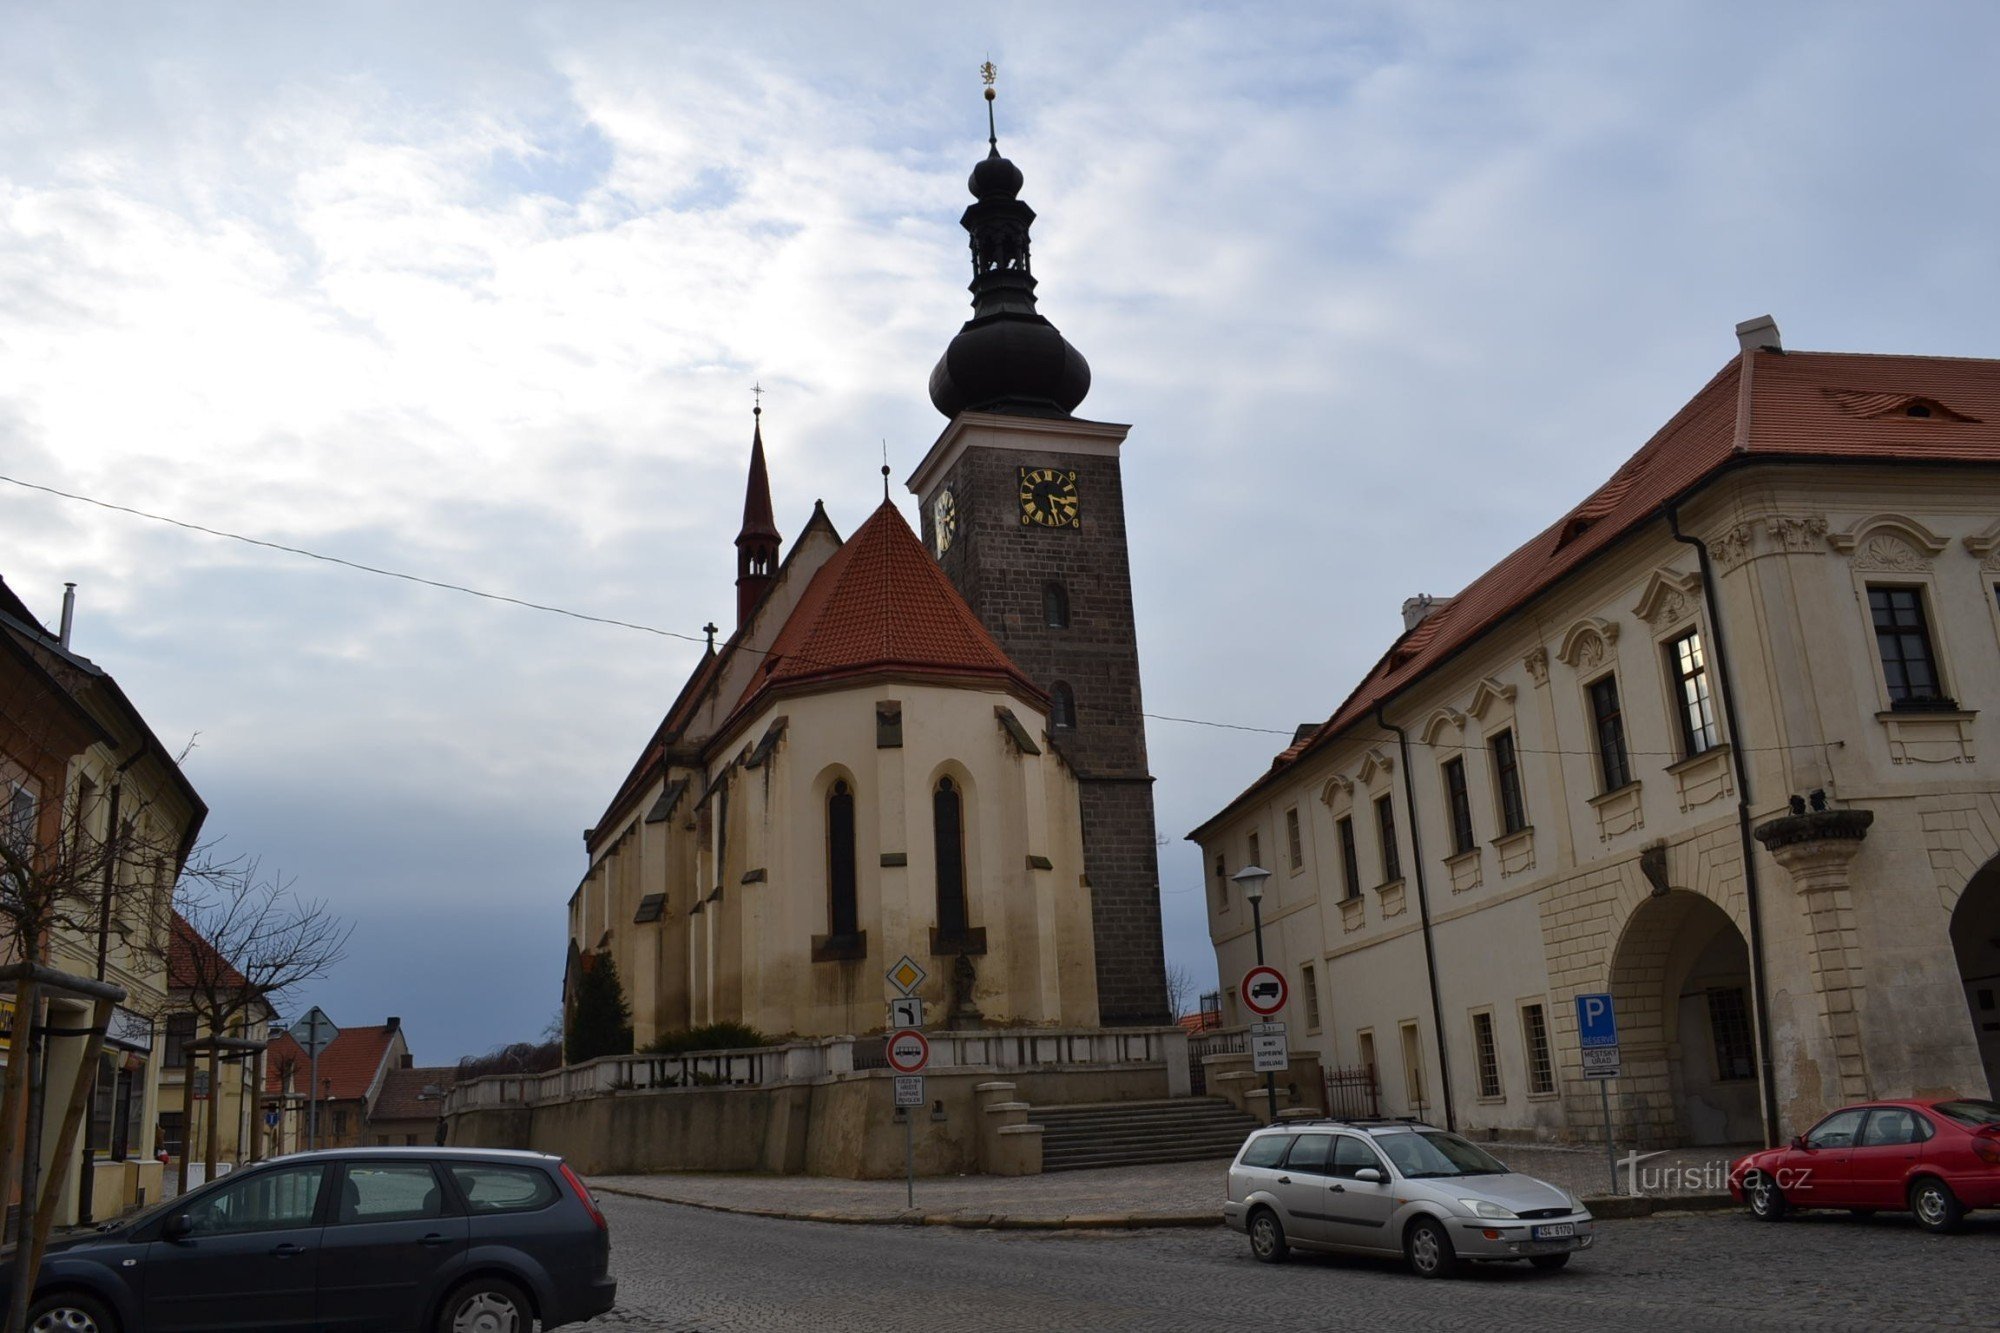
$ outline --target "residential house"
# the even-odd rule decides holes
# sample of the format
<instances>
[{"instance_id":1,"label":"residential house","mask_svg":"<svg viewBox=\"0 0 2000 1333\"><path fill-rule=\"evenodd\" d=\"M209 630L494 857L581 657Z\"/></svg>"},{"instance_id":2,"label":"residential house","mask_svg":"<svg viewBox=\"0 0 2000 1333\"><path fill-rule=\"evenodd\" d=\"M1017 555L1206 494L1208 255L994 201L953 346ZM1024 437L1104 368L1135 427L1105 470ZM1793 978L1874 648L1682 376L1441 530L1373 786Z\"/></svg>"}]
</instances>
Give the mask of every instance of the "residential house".
<instances>
[{"instance_id":1,"label":"residential house","mask_svg":"<svg viewBox=\"0 0 2000 1333\"><path fill-rule=\"evenodd\" d=\"M266 1052L265 1106L280 1112L279 1141L294 1148L363 1146L372 1142L368 1126L370 1113L390 1075L405 1066L409 1053L400 1018L391 1015L383 1025L342 1027L314 1062L288 1033L273 1039Z\"/></svg>"}]
</instances>

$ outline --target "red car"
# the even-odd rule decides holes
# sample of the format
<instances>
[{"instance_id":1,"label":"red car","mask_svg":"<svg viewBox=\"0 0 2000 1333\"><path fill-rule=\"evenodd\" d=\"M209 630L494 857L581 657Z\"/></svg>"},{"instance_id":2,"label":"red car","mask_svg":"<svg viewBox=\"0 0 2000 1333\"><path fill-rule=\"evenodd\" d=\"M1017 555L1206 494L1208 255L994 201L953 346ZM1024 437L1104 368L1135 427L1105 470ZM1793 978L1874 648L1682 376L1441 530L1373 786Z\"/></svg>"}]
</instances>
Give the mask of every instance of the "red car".
<instances>
[{"instance_id":1,"label":"red car","mask_svg":"<svg viewBox=\"0 0 2000 1333\"><path fill-rule=\"evenodd\" d=\"M1787 1146L1753 1153L1734 1164L1729 1179L1731 1194L1761 1220L1777 1221L1794 1208L1842 1208L1863 1216L1879 1211L1910 1211L1927 1231L1953 1231L1969 1209L2000 1206L2000 1102L1970 1099L1875 1101L1836 1110Z\"/></svg>"}]
</instances>

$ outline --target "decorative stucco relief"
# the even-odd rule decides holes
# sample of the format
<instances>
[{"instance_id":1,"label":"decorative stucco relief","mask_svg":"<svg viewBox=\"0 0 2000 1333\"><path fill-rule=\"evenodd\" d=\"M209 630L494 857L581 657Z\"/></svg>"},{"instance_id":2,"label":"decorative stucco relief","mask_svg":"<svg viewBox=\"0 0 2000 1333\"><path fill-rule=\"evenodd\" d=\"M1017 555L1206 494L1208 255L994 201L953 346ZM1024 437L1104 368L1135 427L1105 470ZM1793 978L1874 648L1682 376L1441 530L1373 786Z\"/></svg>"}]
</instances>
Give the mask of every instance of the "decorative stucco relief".
<instances>
[{"instance_id":1,"label":"decorative stucco relief","mask_svg":"<svg viewBox=\"0 0 2000 1333\"><path fill-rule=\"evenodd\" d=\"M1651 574L1639 599L1633 606L1633 613L1648 624L1658 633L1691 617L1699 600L1700 576L1695 572L1682 572L1662 567Z\"/></svg>"},{"instance_id":2,"label":"decorative stucco relief","mask_svg":"<svg viewBox=\"0 0 2000 1333\"><path fill-rule=\"evenodd\" d=\"M1825 549L1824 540L1828 531L1828 522L1822 515L1791 516L1780 515L1771 517L1766 527L1766 533L1784 552L1798 554L1823 554Z\"/></svg>"},{"instance_id":3,"label":"decorative stucco relief","mask_svg":"<svg viewBox=\"0 0 2000 1333\"><path fill-rule=\"evenodd\" d=\"M1709 542L1711 558L1725 573L1746 561L1752 552L1754 533L1752 525L1745 523L1731 528Z\"/></svg>"},{"instance_id":4,"label":"decorative stucco relief","mask_svg":"<svg viewBox=\"0 0 2000 1333\"><path fill-rule=\"evenodd\" d=\"M1857 569L1901 572L1917 572L1929 569L1933 558L1942 552L1948 543L1916 518L1896 513L1880 513L1863 519L1841 532L1828 534L1826 540L1834 550L1851 556Z\"/></svg>"},{"instance_id":5,"label":"decorative stucco relief","mask_svg":"<svg viewBox=\"0 0 2000 1333\"><path fill-rule=\"evenodd\" d=\"M1962 540L1965 548L1974 555L1981 558L1981 569L2000 573L2000 521L1996 523L1981 533L1967 536Z\"/></svg>"},{"instance_id":6,"label":"decorative stucco relief","mask_svg":"<svg viewBox=\"0 0 2000 1333\"><path fill-rule=\"evenodd\" d=\"M1517 687L1511 684L1504 684L1490 676L1478 682L1465 711L1467 715L1483 722L1491 712L1512 705L1517 693Z\"/></svg>"},{"instance_id":7,"label":"decorative stucco relief","mask_svg":"<svg viewBox=\"0 0 2000 1333\"><path fill-rule=\"evenodd\" d=\"M1549 655L1545 647L1535 647L1523 659L1523 667L1529 674L1533 684L1537 687L1545 685L1548 678L1549 664Z\"/></svg>"},{"instance_id":8,"label":"decorative stucco relief","mask_svg":"<svg viewBox=\"0 0 2000 1333\"><path fill-rule=\"evenodd\" d=\"M1615 647L1620 627L1614 622L1595 617L1585 617L1567 631L1557 655L1561 661L1579 671L1592 671L1615 659Z\"/></svg>"}]
</instances>

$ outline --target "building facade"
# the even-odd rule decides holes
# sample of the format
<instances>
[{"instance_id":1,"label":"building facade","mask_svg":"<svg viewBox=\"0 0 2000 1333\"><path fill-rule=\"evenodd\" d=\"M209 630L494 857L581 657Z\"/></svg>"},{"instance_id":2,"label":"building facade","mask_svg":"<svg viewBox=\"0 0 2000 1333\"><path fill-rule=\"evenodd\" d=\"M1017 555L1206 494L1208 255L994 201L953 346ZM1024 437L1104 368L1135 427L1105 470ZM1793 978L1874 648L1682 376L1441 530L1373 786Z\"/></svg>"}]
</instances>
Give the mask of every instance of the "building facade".
<instances>
[{"instance_id":1,"label":"building facade","mask_svg":"<svg viewBox=\"0 0 2000 1333\"><path fill-rule=\"evenodd\" d=\"M1250 862L1272 871L1262 905L1267 953L1293 983L1289 1030L1328 1064L1376 1070L1386 1110L1447 1120L1462 1130L1554 1137L1601 1134L1598 1089L1581 1076L1575 997L1609 992L1616 1008L1623 1069L1608 1087L1624 1141L1735 1143L1794 1133L1849 1099L2000 1091L2000 733L2000 362L1786 352L1766 319L1739 328L1741 353L1584 503L1449 599L1412 599L1404 634L1327 722L1302 733L1249 788L1189 836L1202 847L1212 937L1225 987L1252 961L1251 915L1231 877ZM1246 1016L1233 990L1224 993L1230 1022Z\"/></svg>"}]
</instances>

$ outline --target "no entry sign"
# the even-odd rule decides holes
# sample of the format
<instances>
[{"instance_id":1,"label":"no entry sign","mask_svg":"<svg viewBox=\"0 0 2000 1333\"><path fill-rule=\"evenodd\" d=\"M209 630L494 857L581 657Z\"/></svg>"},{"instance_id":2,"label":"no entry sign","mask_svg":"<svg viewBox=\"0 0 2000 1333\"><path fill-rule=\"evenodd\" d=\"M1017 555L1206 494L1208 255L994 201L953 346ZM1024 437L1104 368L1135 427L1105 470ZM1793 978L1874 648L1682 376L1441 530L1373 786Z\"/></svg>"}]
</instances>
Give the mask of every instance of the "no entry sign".
<instances>
[{"instance_id":1,"label":"no entry sign","mask_svg":"<svg viewBox=\"0 0 2000 1333\"><path fill-rule=\"evenodd\" d=\"M910 1075L921 1073L927 1065L930 1053L930 1044L922 1032L908 1029L892 1033L886 1048L886 1059L891 1069L897 1074Z\"/></svg>"},{"instance_id":2,"label":"no entry sign","mask_svg":"<svg viewBox=\"0 0 2000 1333\"><path fill-rule=\"evenodd\" d=\"M1245 1006L1258 1015L1268 1017L1283 1009L1288 999L1288 984L1283 974L1273 967L1261 965L1247 971L1240 985L1239 994Z\"/></svg>"}]
</instances>

